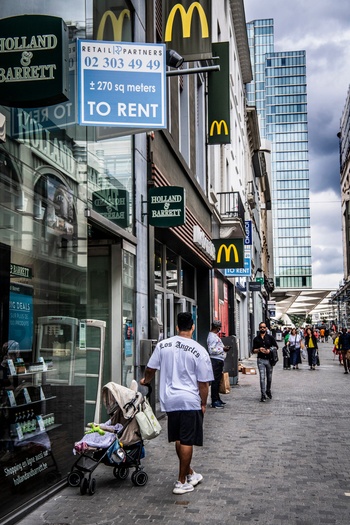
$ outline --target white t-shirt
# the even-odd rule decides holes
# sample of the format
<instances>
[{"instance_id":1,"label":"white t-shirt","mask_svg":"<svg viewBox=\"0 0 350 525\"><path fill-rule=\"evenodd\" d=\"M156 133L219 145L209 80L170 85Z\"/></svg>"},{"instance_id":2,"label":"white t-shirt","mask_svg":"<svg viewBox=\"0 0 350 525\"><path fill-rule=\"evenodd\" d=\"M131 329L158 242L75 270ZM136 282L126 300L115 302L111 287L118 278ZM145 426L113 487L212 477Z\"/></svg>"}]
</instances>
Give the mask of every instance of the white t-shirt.
<instances>
[{"instance_id":1,"label":"white t-shirt","mask_svg":"<svg viewBox=\"0 0 350 525\"><path fill-rule=\"evenodd\" d=\"M160 370L159 394L161 407L161 410L168 412L180 410L201 410L201 401L198 386L198 382L208 382L213 380L212 366L208 353L204 347L192 339L178 336L174 336L158 343L147 365L150 368Z\"/></svg>"}]
</instances>

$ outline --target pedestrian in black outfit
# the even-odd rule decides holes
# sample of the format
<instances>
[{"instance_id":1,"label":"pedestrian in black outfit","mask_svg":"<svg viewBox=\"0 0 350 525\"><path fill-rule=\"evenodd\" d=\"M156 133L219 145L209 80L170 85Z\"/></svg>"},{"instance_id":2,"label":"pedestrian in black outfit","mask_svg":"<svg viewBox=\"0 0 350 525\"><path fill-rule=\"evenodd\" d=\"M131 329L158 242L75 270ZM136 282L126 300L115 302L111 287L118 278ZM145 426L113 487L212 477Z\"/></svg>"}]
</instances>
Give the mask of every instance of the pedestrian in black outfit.
<instances>
[{"instance_id":1,"label":"pedestrian in black outfit","mask_svg":"<svg viewBox=\"0 0 350 525\"><path fill-rule=\"evenodd\" d=\"M266 396L272 399L271 387L272 381L272 374L273 368L270 362L270 348L274 347L278 348L278 345L273 336L267 333L267 325L262 321L259 325L259 334L253 340L253 346L252 353L257 353L257 362L259 371L261 395L261 402L266 402Z\"/></svg>"},{"instance_id":2,"label":"pedestrian in black outfit","mask_svg":"<svg viewBox=\"0 0 350 525\"><path fill-rule=\"evenodd\" d=\"M305 339L305 345L307 349L308 357L308 361L310 369L311 370L315 370L317 361L317 354L318 346L317 339L311 328L307 328Z\"/></svg>"},{"instance_id":3,"label":"pedestrian in black outfit","mask_svg":"<svg viewBox=\"0 0 350 525\"><path fill-rule=\"evenodd\" d=\"M338 344L341 351L343 360L344 372L346 374L348 374L349 369L347 355L348 350L350 350L350 329L349 327L347 331L346 332L345 328L339 337L339 342Z\"/></svg>"}]
</instances>

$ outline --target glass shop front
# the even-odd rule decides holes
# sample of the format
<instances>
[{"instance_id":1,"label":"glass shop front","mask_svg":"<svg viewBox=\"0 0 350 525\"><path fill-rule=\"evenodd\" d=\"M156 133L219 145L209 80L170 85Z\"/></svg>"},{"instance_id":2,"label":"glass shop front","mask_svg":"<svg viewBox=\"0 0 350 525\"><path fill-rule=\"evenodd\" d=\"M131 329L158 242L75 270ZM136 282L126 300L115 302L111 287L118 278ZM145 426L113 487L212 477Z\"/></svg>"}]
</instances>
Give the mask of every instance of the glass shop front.
<instances>
[{"instance_id":1,"label":"glass shop front","mask_svg":"<svg viewBox=\"0 0 350 525\"><path fill-rule=\"evenodd\" d=\"M77 125L75 99L76 69L75 38L86 38L97 3L103 10L109 3L80 0L35 2L2 0L0 7L0 19L28 14L62 18L68 29L68 100L52 105L0 106L0 336L1 340L0 379L0 521L6 524L19 509L30 506L41 494L64 481L74 461L73 446L84 434L85 424L108 419L101 401L101 387L111 380L127 385L133 376L134 353L133 322L135 318L134 290L136 249L132 242L134 218L133 201L133 137L103 136L100 129ZM27 51L20 56L23 63L35 55L35 47L46 41L35 35L32 41L33 51L28 51L29 40L19 40L21 34L0 41L0 54L21 44ZM4 73L7 82L23 74L14 68ZM125 1L113 3L121 9L128 7ZM27 64L27 74L39 75ZM47 30L44 22L41 35L46 35Z\"/></svg>"}]
</instances>

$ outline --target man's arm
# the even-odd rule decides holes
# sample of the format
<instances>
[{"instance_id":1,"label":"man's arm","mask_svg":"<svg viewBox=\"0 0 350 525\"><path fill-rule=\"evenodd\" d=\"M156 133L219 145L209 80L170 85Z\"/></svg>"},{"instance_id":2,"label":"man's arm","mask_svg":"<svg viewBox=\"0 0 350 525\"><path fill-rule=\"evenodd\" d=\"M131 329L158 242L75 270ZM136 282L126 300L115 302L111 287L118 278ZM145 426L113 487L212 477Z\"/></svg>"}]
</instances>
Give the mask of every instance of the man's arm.
<instances>
[{"instance_id":1,"label":"man's arm","mask_svg":"<svg viewBox=\"0 0 350 525\"><path fill-rule=\"evenodd\" d=\"M201 407L203 414L205 413L206 409L208 393L209 393L209 383L207 382L198 382L199 394L200 394L201 402Z\"/></svg>"},{"instance_id":2,"label":"man's arm","mask_svg":"<svg viewBox=\"0 0 350 525\"><path fill-rule=\"evenodd\" d=\"M146 367L144 376L145 377L140 380L140 384L145 385L149 384L153 379L157 370L152 368Z\"/></svg>"}]
</instances>

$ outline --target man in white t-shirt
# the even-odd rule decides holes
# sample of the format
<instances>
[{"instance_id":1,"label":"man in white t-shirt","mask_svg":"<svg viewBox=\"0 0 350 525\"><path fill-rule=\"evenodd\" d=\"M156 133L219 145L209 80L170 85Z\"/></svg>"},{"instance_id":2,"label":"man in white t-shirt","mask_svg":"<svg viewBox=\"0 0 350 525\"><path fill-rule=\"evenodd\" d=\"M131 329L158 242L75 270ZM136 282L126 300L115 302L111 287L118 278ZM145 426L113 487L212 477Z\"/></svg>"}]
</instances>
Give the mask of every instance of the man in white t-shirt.
<instances>
[{"instance_id":1,"label":"man in white t-shirt","mask_svg":"<svg viewBox=\"0 0 350 525\"><path fill-rule=\"evenodd\" d=\"M147 365L144 377L139 384L147 384L151 382L157 370L160 370L159 393L161 410L167 412L168 420L168 436L169 442L175 442L176 452L179 459L179 475L173 491L174 494L183 494L191 491L204 478L201 474L195 473L191 467L191 462L194 445L203 446L203 418L206 408L209 386L209 382L213 380L212 367L208 353L205 348L191 338L195 328L191 313L187 312L178 313L177 322L178 335L161 341L157 345Z\"/></svg>"}]
</instances>

